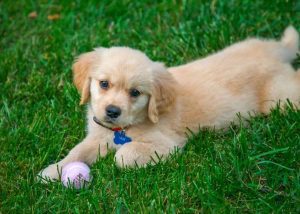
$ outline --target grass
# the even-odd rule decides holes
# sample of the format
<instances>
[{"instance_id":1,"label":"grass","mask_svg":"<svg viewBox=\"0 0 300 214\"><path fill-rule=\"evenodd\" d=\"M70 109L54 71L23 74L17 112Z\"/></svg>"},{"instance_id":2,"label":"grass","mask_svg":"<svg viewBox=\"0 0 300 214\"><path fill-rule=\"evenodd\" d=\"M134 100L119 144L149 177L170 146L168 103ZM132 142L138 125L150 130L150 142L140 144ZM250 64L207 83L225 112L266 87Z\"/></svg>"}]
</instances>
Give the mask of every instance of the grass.
<instances>
[{"instance_id":1,"label":"grass","mask_svg":"<svg viewBox=\"0 0 300 214\"><path fill-rule=\"evenodd\" d=\"M35 177L40 169L60 159L85 136L85 107L79 106L79 95L72 84L71 67L74 57L95 47L117 45L134 47L146 52L152 59L162 61L169 65L181 64L221 49L230 44L251 36L279 38L286 25L293 24L300 32L300 2L295 0L254 1L250 0L229 1L152 1L116 1L107 0L97 1L29 1L0 1L0 181L0 213L128 213L142 212L147 213L230 213L300 213L300 111L290 108L284 113L276 109L267 117L259 116L252 118L247 126L241 124L224 131L202 130L198 133L189 134L188 143L183 152L174 154L170 159L163 163L145 168L121 170L115 166L112 153L92 166L93 182L89 188L79 191L64 188L60 183L45 185L36 182ZM48 20L48 15L59 14L59 19ZM37 12L37 18L29 18L28 14L33 11ZM299 57L293 64L298 68L300 63Z\"/></svg>"}]
</instances>

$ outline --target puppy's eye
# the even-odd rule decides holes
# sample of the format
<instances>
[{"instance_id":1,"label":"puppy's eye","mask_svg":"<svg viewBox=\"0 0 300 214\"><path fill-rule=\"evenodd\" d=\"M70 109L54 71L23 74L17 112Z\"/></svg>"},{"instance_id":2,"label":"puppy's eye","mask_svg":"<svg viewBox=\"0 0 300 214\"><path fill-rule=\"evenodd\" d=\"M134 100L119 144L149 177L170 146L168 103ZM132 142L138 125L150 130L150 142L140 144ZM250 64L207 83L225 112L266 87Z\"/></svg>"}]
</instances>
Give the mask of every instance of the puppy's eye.
<instances>
[{"instance_id":1,"label":"puppy's eye","mask_svg":"<svg viewBox=\"0 0 300 214\"><path fill-rule=\"evenodd\" d=\"M109 82L107 81L100 81L100 87L103 89L108 89L109 86Z\"/></svg>"},{"instance_id":2,"label":"puppy's eye","mask_svg":"<svg viewBox=\"0 0 300 214\"><path fill-rule=\"evenodd\" d=\"M135 97L137 97L142 93L136 89L132 88L134 89L130 89L129 93L131 97L137 98Z\"/></svg>"}]
</instances>

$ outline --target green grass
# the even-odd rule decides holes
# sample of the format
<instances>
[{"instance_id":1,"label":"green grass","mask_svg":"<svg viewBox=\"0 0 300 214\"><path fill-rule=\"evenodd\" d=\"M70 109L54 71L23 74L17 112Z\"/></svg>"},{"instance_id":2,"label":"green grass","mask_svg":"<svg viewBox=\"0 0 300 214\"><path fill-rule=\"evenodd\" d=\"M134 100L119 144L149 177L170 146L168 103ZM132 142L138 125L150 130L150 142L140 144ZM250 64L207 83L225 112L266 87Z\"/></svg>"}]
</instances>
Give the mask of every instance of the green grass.
<instances>
[{"instance_id":1,"label":"green grass","mask_svg":"<svg viewBox=\"0 0 300 214\"><path fill-rule=\"evenodd\" d=\"M97 211L101 213L135 213L139 212L152 213L174 212L183 213L229 213L255 213L300 213L300 110L289 109L284 113L275 109L269 117L253 117L246 127L242 124L223 131L202 130L197 134L189 134L188 143L183 152L174 154L170 159L163 163L145 168L122 170L115 166L112 154L96 163L92 168L93 182L88 189L77 191L65 188L59 183L44 185L36 182L35 177L39 170L65 156L71 148L85 137L85 107L79 105L79 95L72 84L71 67L74 57L95 47L119 45L137 48L147 53L152 59L162 61L169 65L181 64L221 49L230 44L251 36L279 38L286 25L293 24L300 32L300 3L296 0L253 1L249 0L241 1L152 1L113 1L109 0L95 1L24 1L6 1L0 1L0 190L0 213L87 213ZM60 19L51 21L46 18L50 14L60 14ZM28 18L28 14L33 11L37 11L38 15L35 19ZM299 57L293 64L298 68L300 63Z\"/></svg>"}]
</instances>

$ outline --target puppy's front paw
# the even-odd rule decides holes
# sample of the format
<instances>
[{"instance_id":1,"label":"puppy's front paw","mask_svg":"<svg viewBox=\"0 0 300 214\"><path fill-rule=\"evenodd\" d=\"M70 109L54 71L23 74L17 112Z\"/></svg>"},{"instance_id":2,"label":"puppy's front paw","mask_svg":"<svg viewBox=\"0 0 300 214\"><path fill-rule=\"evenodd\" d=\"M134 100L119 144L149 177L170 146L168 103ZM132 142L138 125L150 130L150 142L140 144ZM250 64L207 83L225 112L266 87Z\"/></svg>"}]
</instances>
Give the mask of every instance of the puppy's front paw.
<instances>
[{"instance_id":1,"label":"puppy's front paw","mask_svg":"<svg viewBox=\"0 0 300 214\"><path fill-rule=\"evenodd\" d=\"M61 173L61 169L59 168L57 164L52 164L47 167L39 172L37 176L37 180L42 183L48 183L50 181L54 181L59 180L59 177Z\"/></svg>"},{"instance_id":2,"label":"puppy's front paw","mask_svg":"<svg viewBox=\"0 0 300 214\"><path fill-rule=\"evenodd\" d=\"M132 142L129 143L124 145L116 152L115 158L116 164L120 167L133 167L137 165L142 167L148 165L146 164L150 162L153 160L157 159L157 157L151 146L144 143Z\"/></svg>"}]
</instances>

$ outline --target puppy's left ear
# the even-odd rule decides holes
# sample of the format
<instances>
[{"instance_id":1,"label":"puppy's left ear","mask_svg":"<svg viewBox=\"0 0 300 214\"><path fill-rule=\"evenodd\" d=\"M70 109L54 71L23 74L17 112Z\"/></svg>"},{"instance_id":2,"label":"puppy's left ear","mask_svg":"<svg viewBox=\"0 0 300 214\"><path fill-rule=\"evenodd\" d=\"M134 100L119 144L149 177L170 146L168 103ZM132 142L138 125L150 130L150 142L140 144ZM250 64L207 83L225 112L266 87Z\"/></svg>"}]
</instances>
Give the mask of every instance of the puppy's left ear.
<instances>
[{"instance_id":1,"label":"puppy's left ear","mask_svg":"<svg viewBox=\"0 0 300 214\"><path fill-rule=\"evenodd\" d=\"M153 87L151 96L149 101L148 110L148 116L150 120L154 123L157 123L159 119L159 115L170 110L173 106L175 102L176 98L177 83L175 79L173 78L172 74L168 72L164 65L161 63L155 63L154 69L153 72L154 76L153 81Z\"/></svg>"},{"instance_id":2,"label":"puppy's left ear","mask_svg":"<svg viewBox=\"0 0 300 214\"><path fill-rule=\"evenodd\" d=\"M94 51L85 53L79 56L75 61L72 68L73 70L73 81L75 85L79 92L80 92L81 96L80 104L84 104L85 103L89 100L90 94L90 72L93 65L97 60L99 57L97 52L96 50Z\"/></svg>"}]
</instances>

